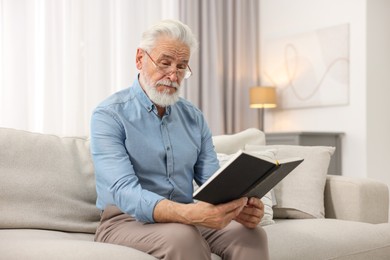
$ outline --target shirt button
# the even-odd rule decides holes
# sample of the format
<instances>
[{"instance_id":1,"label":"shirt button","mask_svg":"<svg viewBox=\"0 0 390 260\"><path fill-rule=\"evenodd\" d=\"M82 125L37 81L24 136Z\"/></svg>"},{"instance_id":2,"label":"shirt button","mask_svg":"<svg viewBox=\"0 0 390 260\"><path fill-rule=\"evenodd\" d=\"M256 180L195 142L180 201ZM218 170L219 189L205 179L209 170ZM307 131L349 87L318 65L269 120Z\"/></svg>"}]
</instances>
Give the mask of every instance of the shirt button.
<instances>
[{"instance_id":1,"label":"shirt button","mask_svg":"<svg viewBox=\"0 0 390 260\"><path fill-rule=\"evenodd\" d=\"M169 145L166 149L167 149L168 152L170 149Z\"/></svg>"}]
</instances>

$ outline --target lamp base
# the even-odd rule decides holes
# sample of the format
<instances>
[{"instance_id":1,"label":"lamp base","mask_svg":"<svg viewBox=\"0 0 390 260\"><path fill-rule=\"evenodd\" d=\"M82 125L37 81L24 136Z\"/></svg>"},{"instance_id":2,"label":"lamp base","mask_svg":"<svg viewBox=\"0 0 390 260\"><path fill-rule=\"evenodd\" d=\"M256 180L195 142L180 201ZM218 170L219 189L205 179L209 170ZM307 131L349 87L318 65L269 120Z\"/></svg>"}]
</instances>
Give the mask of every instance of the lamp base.
<instances>
[{"instance_id":1,"label":"lamp base","mask_svg":"<svg viewBox=\"0 0 390 260\"><path fill-rule=\"evenodd\" d=\"M259 129L264 132L264 108L259 108L258 110L259 118L258 116L258 121Z\"/></svg>"}]
</instances>

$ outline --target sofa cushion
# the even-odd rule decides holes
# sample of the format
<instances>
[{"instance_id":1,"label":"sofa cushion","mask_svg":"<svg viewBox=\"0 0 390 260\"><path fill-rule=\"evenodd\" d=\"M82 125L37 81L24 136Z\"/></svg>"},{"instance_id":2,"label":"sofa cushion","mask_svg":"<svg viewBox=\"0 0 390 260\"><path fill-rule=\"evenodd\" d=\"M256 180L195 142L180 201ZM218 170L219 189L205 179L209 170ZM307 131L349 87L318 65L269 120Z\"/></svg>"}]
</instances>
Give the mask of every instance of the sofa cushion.
<instances>
[{"instance_id":1,"label":"sofa cushion","mask_svg":"<svg viewBox=\"0 0 390 260\"><path fill-rule=\"evenodd\" d=\"M130 260L128 259L147 260L157 260L154 257L138 250L128 247L105 243L101 243L89 241L66 239L22 239L18 240L12 239L0 239L1 246L0 249L0 254L2 259L15 260L25 259L34 260L50 260L54 259L59 260L81 260L92 259L96 260L117 259Z\"/></svg>"},{"instance_id":2,"label":"sofa cushion","mask_svg":"<svg viewBox=\"0 0 390 260\"><path fill-rule=\"evenodd\" d=\"M90 241L94 241L94 234L88 233L81 233L69 232L49 230L39 229L0 229L0 241L5 240L15 240L13 241L22 240L77 240Z\"/></svg>"},{"instance_id":3,"label":"sofa cushion","mask_svg":"<svg viewBox=\"0 0 390 260\"><path fill-rule=\"evenodd\" d=\"M0 214L0 228L30 228L60 230L65 231L94 233L100 217L95 205L96 197L94 171L89 149L89 140L85 138L76 138L34 133L12 129L0 128L0 211L8 214Z\"/></svg>"},{"instance_id":4,"label":"sofa cushion","mask_svg":"<svg viewBox=\"0 0 390 260\"><path fill-rule=\"evenodd\" d=\"M324 192L326 181L326 177L331 157L335 149L334 147L316 146L273 145L260 146L256 145L246 145L245 150L251 151L276 150L276 159L284 159L294 157L299 157L305 159L302 163L284 179L280 183L275 186L274 191L277 205L274 206L274 218L325 218L324 199Z\"/></svg>"},{"instance_id":5,"label":"sofa cushion","mask_svg":"<svg viewBox=\"0 0 390 260\"><path fill-rule=\"evenodd\" d=\"M277 224L264 227L268 237L268 242L270 255L270 259L276 259L280 260L289 259L309 260L316 259L348 259L353 260L380 259L389 259L390 251L390 224L380 224L376 225L365 223L332 219L284 219L282 220L275 220Z\"/></svg>"},{"instance_id":6,"label":"sofa cushion","mask_svg":"<svg viewBox=\"0 0 390 260\"><path fill-rule=\"evenodd\" d=\"M91 259L125 259L129 260L156 259L150 255L139 251L135 249L122 246L94 242L94 234L65 232L48 230L28 229L0 229L0 259L14 260L27 259L31 260L56 259L78 259L82 260ZM211 260L222 260L218 255L212 253ZM19 246L24 248L18 248Z\"/></svg>"}]
</instances>

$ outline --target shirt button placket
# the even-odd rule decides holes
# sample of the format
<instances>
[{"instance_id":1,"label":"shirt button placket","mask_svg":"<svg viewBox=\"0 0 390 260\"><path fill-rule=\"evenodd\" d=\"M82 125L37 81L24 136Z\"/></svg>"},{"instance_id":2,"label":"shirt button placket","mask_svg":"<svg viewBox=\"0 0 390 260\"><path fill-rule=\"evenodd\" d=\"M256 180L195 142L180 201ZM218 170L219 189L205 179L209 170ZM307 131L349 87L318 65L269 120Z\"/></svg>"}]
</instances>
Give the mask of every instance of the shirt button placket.
<instances>
[{"instance_id":1,"label":"shirt button placket","mask_svg":"<svg viewBox=\"0 0 390 260\"><path fill-rule=\"evenodd\" d=\"M167 159L166 164L167 162L167 174L168 178L170 178L172 177L173 169L173 152L171 148L171 145L169 137L167 124L163 121L161 125L163 138L163 142L165 147Z\"/></svg>"}]
</instances>

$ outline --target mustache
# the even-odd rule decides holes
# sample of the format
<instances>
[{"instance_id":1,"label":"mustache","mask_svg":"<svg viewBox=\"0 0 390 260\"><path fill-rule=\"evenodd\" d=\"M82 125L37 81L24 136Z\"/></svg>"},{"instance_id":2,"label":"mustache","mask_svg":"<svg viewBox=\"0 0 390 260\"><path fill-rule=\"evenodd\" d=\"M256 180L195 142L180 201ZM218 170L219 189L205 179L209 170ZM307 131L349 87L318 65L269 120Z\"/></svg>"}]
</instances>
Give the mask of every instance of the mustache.
<instances>
[{"instance_id":1,"label":"mustache","mask_svg":"<svg viewBox=\"0 0 390 260\"><path fill-rule=\"evenodd\" d=\"M163 85L176 88L177 90L180 86L177 82L173 82L169 80L163 79L164 80L160 80L156 82L155 86L162 85Z\"/></svg>"}]
</instances>

